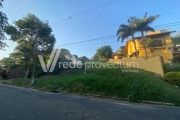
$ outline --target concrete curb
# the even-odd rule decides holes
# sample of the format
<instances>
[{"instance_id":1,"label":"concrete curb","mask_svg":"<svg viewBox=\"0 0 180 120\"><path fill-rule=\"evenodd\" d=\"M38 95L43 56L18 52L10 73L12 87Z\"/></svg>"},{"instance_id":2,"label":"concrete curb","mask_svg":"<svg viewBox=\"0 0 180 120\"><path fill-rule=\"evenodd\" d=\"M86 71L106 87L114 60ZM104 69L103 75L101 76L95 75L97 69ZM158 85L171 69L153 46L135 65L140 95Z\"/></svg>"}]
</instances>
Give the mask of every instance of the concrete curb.
<instances>
[{"instance_id":1,"label":"concrete curb","mask_svg":"<svg viewBox=\"0 0 180 120\"><path fill-rule=\"evenodd\" d=\"M122 98L116 97L106 96L95 94L83 94L74 92L62 91L56 91L52 93L65 93L77 95L81 95L85 96L94 97L104 98L118 100L125 101L134 102L141 103L152 104L157 105L172 106L178 106L172 103L159 102L151 101L144 101L146 100L139 101L141 100L137 101L139 100L135 101L131 101L127 98ZM49 92L50 91L42 89L40 90L47 91Z\"/></svg>"},{"instance_id":2,"label":"concrete curb","mask_svg":"<svg viewBox=\"0 0 180 120\"><path fill-rule=\"evenodd\" d=\"M158 102L152 101L142 101L142 103L151 104L161 105L170 106L177 106L175 104L171 103Z\"/></svg>"},{"instance_id":3,"label":"concrete curb","mask_svg":"<svg viewBox=\"0 0 180 120\"><path fill-rule=\"evenodd\" d=\"M127 98L122 98L116 97L106 96L95 94L83 94L74 92L62 91L56 91L52 92L46 89L36 89L32 87L22 87L24 88L28 88L38 90L45 92L55 93L59 94L57 93L63 93L70 94L79 95L92 97L96 97L109 99L118 100L132 102L142 103L149 104L159 105L170 106L180 107L180 106L178 106L172 103L159 102L151 101L144 101L146 100L140 101L141 100L137 101L139 100L135 101L131 101ZM15 86L7 84L5 85L13 86L13 87ZM18 87L17 85L16 87ZM20 88L22 88L21 86Z\"/></svg>"},{"instance_id":4,"label":"concrete curb","mask_svg":"<svg viewBox=\"0 0 180 120\"><path fill-rule=\"evenodd\" d=\"M12 79L6 79L0 80L0 83L5 82L10 82L19 78L14 78Z\"/></svg>"}]
</instances>

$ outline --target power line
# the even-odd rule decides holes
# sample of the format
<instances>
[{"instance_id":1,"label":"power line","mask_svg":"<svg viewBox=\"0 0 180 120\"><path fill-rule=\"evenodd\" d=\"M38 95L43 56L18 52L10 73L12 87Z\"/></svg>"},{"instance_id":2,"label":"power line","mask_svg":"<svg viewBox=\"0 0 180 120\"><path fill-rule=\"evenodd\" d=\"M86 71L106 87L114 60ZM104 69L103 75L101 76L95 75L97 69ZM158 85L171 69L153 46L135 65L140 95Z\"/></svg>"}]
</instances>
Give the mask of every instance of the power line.
<instances>
[{"instance_id":1,"label":"power line","mask_svg":"<svg viewBox=\"0 0 180 120\"><path fill-rule=\"evenodd\" d=\"M80 16L78 15L85 14L87 12L91 12L89 11L94 10L102 7L108 5L117 1L119 0L113 0L108 2L107 2L101 5L91 8L88 9L73 15L71 16L73 17ZM88 40L86 41L82 41L74 43L65 44L63 45L58 45L61 46L65 46L73 44L77 44L90 41L94 41L92 40ZM177 11L166 11L165 14L169 13L168 14L170 13L168 12L173 12L173 13ZM165 8L160 8L160 10L165 9L171 8L170 7L170 6ZM180 6L178 5L174 6L171 6L171 7L175 8ZM170 23L168 24L173 24L174 23ZM59 22L61 21L56 21ZM167 24L163 24L166 25L167 25ZM162 26L164 25L159 25ZM96 40L99 38L95 39ZM57 22L56 24L58 24ZM156 25L155 27L157 27ZM156 10L157 12L157 9ZM93 30L94 32L94 29Z\"/></svg>"},{"instance_id":2,"label":"power line","mask_svg":"<svg viewBox=\"0 0 180 120\"><path fill-rule=\"evenodd\" d=\"M89 42L97 41L98 39L98 41L103 39L103 41L111 38L112 40L113 37L117 37L117 35L113 34L114 35L110 35L106 36L93 39L87 40L76 42L65 44L54 46L57 47L62 46L66 46L78 44ZM165 24L163 25L168 25L170 26L167 26L163 27L162 25L156 26L153 27L155 28L160 28L164 27L162 28L177 26L175 27L179 27L176 25L169 25L172 24L174 23L168 23L170 24ZM178 24L179 25L180 27L180 24ZM179 21L178 23L180 23Z\"/></svg>"},{"instance_id":3,"label":"power line","mask_svg":"<svg viewBox=\"0 0 180 120\"><path fill-rule=\"evenodd\" d=\"M171 23L165 24L154 26L153 27L163 26L175 24L180 24L180 22L175 22ZM99 31L101 29L108 28L116 25L112 25L110 26L104 27L98 28ZM90 30L89 31L89 32L92 31L98 30L97 29L92 29ZM71 35L73 34L68 34ZM87 32L87 31L86 30L86 32ZM82 33L82 32L81 31L81 33ZM80 34L80 33L79 32L79 34Z\"/></svg>"},{"instance_id":4,"label":"power line","mask_svg":"<svg viewBox=\"0 0 180 120\"><path fill-rule=\"evenodd\" d=\"M68 48L71 47L75 47L84 46L82 47L87 46L93 47L89 45L98 45L103 43L107 43L111 42L111 46L113 44L118 44L115 42L112 43L112 40L107 40L109 41L102 41L100 42L87 44L79 45L68 46Z\"/></svg>"},{"instance_id":5,"label":"power line","mask_svg":"<svg viewBox=\"0 0 180 120\"><path fill-rule=\"evenodd\" d=\"M151 13L157 11L163 10L166 9L170 9L179 8L180 6L180 5L176 5L178 4L170 6L163 8L165 7L154 10L152 10ZM62 19L62 22L67 20L71 18L72 17L69 17ZM61 20L53 23L52 24L52 25L59 24L60 21L61 23ZM109 1L113 3L114 2L116 2L116 0L114 1ZM104 4L105 4L105 3L104 2ZM108 4L108 3L107 2L107 4ZM109 4L110 4L110 3L109 2ZM103 5L103 4L102 3L102 5ZM149 11L148 10L148 12L149 12ZM77 12L77 14L78 14L78 13Z\"/></svg>"},{"instance_id":6,"label":"power line","mask_svg":"<svg viewBox=\"0 0 180 120\"><path fill-rule=\"evenodd\" d=\"M87 40L76 42L66 44L55 46L56 47L61 46L65 46L74 44L78 44L86 42L93 41L100 39L105 39L116 36L114 35L108 35L110 36L106 36L98 38Z\"/></svg>"},{"instance_id":7,"label":"power line","mask_svg":"<svg viewBox=\"0 0 180 120\"><path fill-rule=\"evenodd\" d=\"M71 35L80 34L85 32L89 32L101 29L106 28L114 27L115 26L119 25L120 22L123 22L121 21L117 21L119 22L116 22L112 23L114 22L107 24L105 24L101 26L100 25L91 27L90 29L90 27L85 29L78 30L70 31L67 33L63 35L61 34L62 37L66 37L68 34L68 36ZM161 14L161 16L165 15L172 14L179 12L180 12L180 9L179 9L175 11L168 11Z\"/></svg>"},{"instance_id":8,"label":"power line","mask_svg":"<svg viewBox=\"0 0 180 120\"><path fill-rule=\"evenodd\" d=\"M179 24L180 24L180 22L175 22L171 23L165 24L154 26L153 27L163 26L166 25Z\"/></svg>"},{"instance_id":9,"label":"power line","mask_svg":"<svg viewBox=\"0 0 180 120\"><path fill-rule=\"evenodd\" d=\"M114 44L118 44L115 42L112 43L112 39L106 40L99 38L101 39L96 39L98 40L102 40L95 43L94 42L92 43L93 42L86 44L79 44L81 45L77 44L79 45L67 46L69 48L70 47L74 47L85 46L96 45L104 43L111 43L111 45ZM114 36L117 40L117 36L115 35Z\"/></svg>"},{"instance_id":10,"label":"power line","mask_svg":"<svg viewBox=\"0 0 180 120\"><path fill-rule=\"evenodd\" d=\"M165 28L169 27L170 28L175 26L176 27L180 28L180 22L172 22L174 23L163 24L155 26L152 27L157 29L158 27L158 29L161 28ZM73 44L76 44L88 42L91 41L89 42L97 40L101 38L109 38L113 37L113 35L109 35L109 36L102 37L88 40L81 41L77 42L69 43L61 45L58 45L54 47L61 46L65 46ZM8 40L10 40L9 38ZM116 36L116 35L115 34L115 36Z\"/></svg>"},{"instance_id":11,"label":"power line","mask_svg":"<svg viewBox=\"0 0 180 120\"><path fill-rule=\"evenodd\" d=\"M98 5L96 6L85 10L77 13L69 16L58 21L51 24L51 26L55 25L60 23L71 19L77 17L86 13L88 13L95 10L106 6L113 3L119 1L117 0L113 0L106 2L100 5Z\"/></svg>"}]
</instances>

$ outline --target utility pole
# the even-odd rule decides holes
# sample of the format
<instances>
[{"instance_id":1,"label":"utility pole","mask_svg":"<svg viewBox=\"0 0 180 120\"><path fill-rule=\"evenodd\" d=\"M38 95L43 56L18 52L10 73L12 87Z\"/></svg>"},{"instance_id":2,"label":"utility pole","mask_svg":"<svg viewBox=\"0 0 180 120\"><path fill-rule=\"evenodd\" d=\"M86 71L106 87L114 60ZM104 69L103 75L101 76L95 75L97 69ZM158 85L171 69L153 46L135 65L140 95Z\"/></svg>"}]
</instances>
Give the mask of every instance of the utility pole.
<instances>
[{"instance_id":1,"label":"utility pole","mask_svg":"<svg viewBox=\"0 0 180 120\"><path fill-rule=\"evenodd\" d=\"M31 80L31 84L34 84L34 76L35 72L36 60L37 46L37 44L38 40L37 42L38 34L39 29L37 29L36 31L35 42L34 48L33 52L34 50L33 54L34 52L33 57L33 62L32 71Z\"/></svg>"}]
</instances>

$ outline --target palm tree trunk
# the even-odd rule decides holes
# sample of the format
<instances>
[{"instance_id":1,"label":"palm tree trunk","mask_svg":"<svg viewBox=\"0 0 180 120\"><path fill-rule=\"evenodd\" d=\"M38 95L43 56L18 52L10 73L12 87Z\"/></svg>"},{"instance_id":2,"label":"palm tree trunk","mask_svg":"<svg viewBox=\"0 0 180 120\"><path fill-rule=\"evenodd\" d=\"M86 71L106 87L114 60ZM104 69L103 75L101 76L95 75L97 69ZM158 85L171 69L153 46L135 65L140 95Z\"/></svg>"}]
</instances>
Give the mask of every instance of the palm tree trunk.
<instances>
[{"instance_id":1,"label":"palm tree trunk","mask_svg":"<svg viewBox=\"0 0 180 120\"><path fill-rule=\"evenodd\" d=\"M146 57L147 60L148 57L146 47L144 46L145 53Z\"/></svg>"},{"instance_id":2,"label":"palm tree trunk","mask_svg":"<svg viewBox=\"0 0 180 120\"><path fill-rule=\"evenodd\" d=\"M136 44L134 37L134 35L132 35L132 40L134 44L136 55L136 59L138 56L138 54Z\"/></svg>"},{"instance_id":3,"label":"palm tree trunk","mask_svg":"<svg viewBox=\"0 0 180 120\"><path fill-rule=\"evenodd\" d=\"M144 47L146 58L147 60L148 57L146 47L147 46L143 45ZM142 32L142 39L144 36L144 32L142 30L141 34Z\"/></svg>"}]
</instances>

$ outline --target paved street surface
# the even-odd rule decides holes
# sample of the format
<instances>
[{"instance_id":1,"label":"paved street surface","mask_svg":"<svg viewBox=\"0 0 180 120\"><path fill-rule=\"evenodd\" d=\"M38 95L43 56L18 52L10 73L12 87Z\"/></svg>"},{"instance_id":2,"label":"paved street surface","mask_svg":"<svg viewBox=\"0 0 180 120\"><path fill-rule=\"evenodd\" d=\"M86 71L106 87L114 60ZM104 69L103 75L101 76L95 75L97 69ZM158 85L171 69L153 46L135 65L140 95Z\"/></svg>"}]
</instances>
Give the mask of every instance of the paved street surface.
<instances>
[{"instance_id":1,"label":"paved street surface","mask_svg":"<svg viewBox=\"0 0 180 120\"><path fill-rule=\"evenodd\" d=\"M31 89L21 88L3 85L0 84L0 120L180 120L180 108L176 107L169 107L154 105L135 103L125 102L113 100L97 98L79 96L75 95L63 94L58 94L40 91Z\"/></svg>"}]
</instances>

